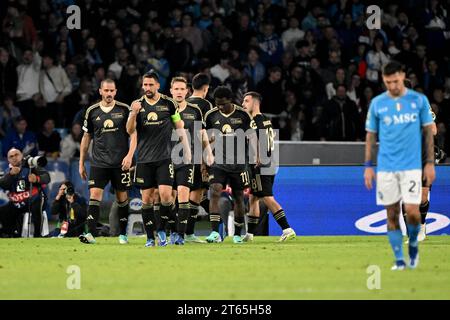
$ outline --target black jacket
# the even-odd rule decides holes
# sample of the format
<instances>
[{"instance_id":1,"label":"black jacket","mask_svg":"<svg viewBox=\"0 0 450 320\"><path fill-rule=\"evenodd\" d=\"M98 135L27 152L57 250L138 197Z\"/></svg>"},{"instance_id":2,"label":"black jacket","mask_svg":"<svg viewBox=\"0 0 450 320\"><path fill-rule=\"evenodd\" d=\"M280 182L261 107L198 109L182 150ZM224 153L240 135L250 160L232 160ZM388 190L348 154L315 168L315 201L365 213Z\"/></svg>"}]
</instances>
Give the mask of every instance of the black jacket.
<instances>
[{"instance_id":1,"label":"black jacket","mask_svg":"<svg viewBox=\"0 0 450 320\"><path fill-rule=\"evenodd\" d=\"M55 199L51 207L51 211L52 215L58 214L60 222L64 221L68 221L71 223L77 224L84 221L87 216L87 208L86 201L83 197L76 193L74 195L74 202L71 204L67 201L65 196L63 196L58 200ZM73 215L74 219L70 219L70 212L73 208Z\"/></svg>"},{"instance_id":2,"label":"black jacket","mask_svg":"<svg viewBox=\"0 0 450 320\"><path fill-rule=\"evenodd\" d=\"M38 167L30 169L22 167L20 172L16 175L12 175L8 172L4 176L0 178L0 188L4 189L11 202L18 208L27 207L27 200L31 197L32 201L40 197L45 197L43 190L50 181L50 174L43 168ZM33 183L31 195L30 194L30 183L28 180L28 175L32 173L38 176L38 183Z\"/></svg>"}]
</instances>

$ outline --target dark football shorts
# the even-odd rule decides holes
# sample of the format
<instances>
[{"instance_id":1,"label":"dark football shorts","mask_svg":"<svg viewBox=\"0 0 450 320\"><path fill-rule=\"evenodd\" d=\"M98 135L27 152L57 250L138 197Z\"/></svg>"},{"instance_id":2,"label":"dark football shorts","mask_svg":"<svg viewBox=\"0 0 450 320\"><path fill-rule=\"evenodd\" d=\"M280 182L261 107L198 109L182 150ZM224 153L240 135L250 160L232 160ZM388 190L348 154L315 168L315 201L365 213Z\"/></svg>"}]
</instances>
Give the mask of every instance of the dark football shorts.
<instances>
[{"instance_id":1,"label":"dark football shorts","mask_svg":"<svg viewBox=\"0 0 450 320\"><path fill-rule=\"evenodd\" d=\"M161 185L173 186L174 180L174 168L172 163L170 159L166 159L161 161L149 163L138 163L136 166L134 178L133 180L135 185L141 189L145 189L156 188Z\"/></svg>"},{"instance_id":2,"label":"dark football shorts","mask_svg":"<svg viewBox=\"0 0 450 320\"><path fill-rule=\"evenodd\" d=\"M252 169L251 174L251 194L259 198L270 196L273 196L273 186L275 178L275 175L261 175L260 170L260 168L255 168L257 169Z\"/></svg>"},{"instance_id":3,"label":"dark football shorts","mask_svg":"<svg viewBox=\"0 0 450 320\"><path fill-rule=\"evenodd\" d=\"M209 185L213 184L218 183L222 185L225 188L228 183L232 190L243 190L250 187L250 178L249 171L245 170L239 173L232 172L228 172L220 168L216 167L210 167L209 170Z\"/></svg>"},{"instance_id":4,"label":"dark football shorts","mask_svg":"<svg viewBox=\"0 0 450 320\"><path fill-rule=\"evenodd\" d=\"M174 169L174 179L173 188L175 189L179 186L184 186L190 188L191 190L195 180L195 174L194 165L185 165Z\"/></svg>"},{"instance_id":5,"label":"dark football shorts","mask_svg":"<svg viewBox=\"0 0 450 320\"><path fill-rule=\"evenodd\" d=\"M110 181L112 186L115 190L122 191L127 191L131 186L131 177L129 171L124 171L120 168L109 168L91 167L89 176L88 183L89 188L97 188L104 189Z\"/></svg>"}]
</instances>

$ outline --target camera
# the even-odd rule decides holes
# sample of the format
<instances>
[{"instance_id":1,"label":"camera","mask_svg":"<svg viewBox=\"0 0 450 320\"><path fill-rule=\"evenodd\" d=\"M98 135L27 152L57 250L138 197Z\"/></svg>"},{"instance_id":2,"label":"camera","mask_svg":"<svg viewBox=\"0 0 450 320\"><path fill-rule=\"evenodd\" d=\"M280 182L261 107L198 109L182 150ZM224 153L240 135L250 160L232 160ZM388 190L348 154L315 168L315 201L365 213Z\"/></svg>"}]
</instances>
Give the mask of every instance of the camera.
<instances>
[{"instance_id":1,"label":"camera","mask_svg":"<svg viewBox=\"0 0 450 320\"><path fill-rule=\"evenodd\" d=\"M43 167L47 165L47 160L45 156L38 156L34 157L30 156L27 156L23 158L22 163L22 167L27 168Z\"/></svg>"},{"instance_id":2,"label":"camera","mask_svg":"<svg viewBox=\"0 0 450 320\"><path fill-rule=\"evenodd\" d=\"M71 185L66 185L66 187L64 191L65 195L72 196L75 194L75 191L73 186Z\"/></svg>"}]
</instances>

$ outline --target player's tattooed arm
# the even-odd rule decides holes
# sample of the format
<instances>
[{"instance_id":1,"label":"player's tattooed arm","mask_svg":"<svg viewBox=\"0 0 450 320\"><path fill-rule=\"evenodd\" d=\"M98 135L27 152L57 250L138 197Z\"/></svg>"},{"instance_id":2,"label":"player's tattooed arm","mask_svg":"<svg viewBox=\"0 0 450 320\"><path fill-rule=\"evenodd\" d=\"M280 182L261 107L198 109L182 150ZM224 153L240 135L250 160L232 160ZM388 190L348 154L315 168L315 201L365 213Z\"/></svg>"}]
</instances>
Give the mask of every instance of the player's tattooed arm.
<instances>
[{"instance_id":1,"label":"player's tattooed arm","mask_svg":"<svg viewBox=\"0 0 450 320\"><path fill-rule=\"evenodd\" d=\"M82 138L80 145L80 151L79 168L79 172L80 176L83 180L87 180L87 175L84 162L85 162L87 153L88 153L88 149L91 141L91 137L89 133L85 132Z\"/></svg>"}]
</instances>

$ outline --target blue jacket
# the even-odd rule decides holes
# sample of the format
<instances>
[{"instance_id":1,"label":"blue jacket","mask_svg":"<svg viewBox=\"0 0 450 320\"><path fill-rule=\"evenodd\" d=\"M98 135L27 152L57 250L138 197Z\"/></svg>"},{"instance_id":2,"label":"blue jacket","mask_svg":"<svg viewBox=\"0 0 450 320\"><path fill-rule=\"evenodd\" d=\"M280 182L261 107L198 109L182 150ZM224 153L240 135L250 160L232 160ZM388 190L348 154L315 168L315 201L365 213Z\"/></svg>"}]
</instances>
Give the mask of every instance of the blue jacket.
<instances>
[{"instance_id":1,"label":"blue jacket","mask_svg":"<svg viewBox=\"0 0 450 320\"><path fill-rule=\"evenodd\" d=\"M20 137L16 130L10 130L5 137L2 142L2 152L4 157L6 157L8 152L11 148L15 148L25 153L27 153L23 155L27 155L36 156L38 153L38 145L36 135L30 131L26 131L20 139ZM23 150L28 146L32 148L30 153L26 151L28 150Z\"/></svg>"}]
</instances>

